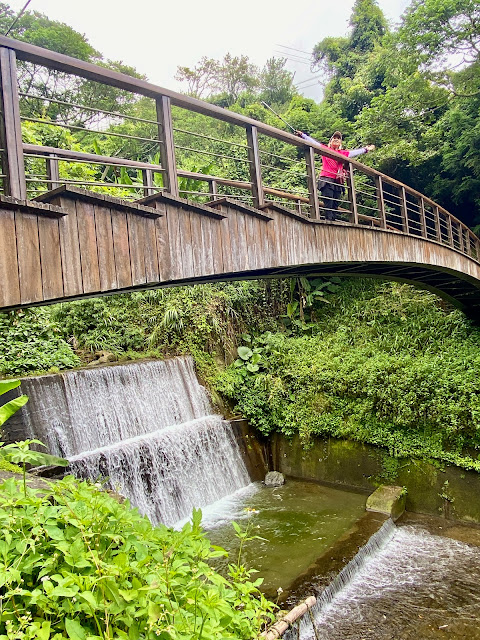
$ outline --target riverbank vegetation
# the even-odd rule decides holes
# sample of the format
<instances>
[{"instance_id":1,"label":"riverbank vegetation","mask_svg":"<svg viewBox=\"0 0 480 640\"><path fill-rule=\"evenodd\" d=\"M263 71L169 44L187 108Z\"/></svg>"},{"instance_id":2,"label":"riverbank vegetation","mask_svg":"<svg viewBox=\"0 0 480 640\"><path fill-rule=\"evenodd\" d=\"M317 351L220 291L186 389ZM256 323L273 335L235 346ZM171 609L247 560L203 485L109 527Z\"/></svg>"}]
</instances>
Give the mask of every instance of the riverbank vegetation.
<instances>
[{"instance_id":1,"label":"riverbank vegetation","mask_svg":"<svg viewBox=\"0 0 480 640\"><path fill-rule=\"evenodd\" d=\"M7 336L0 348L0 369L5 377L49 369L54 372L94 361L107 352L113 360L193 354L201 377L217 397L228 400L231 412L245 416L265 435L278 431L290 436L298 432L306 445L315 436L346 438L377 445L397 457L412 456L480 471L480 329L472 325L460 311L452 309L434 295L405 284L349 279L297 279L196 286L107 297L0 315ZM34 334L40 320L48 326L49 335L41 332L36 340ZM18 335L28 336L24 351L19 348Z\"/></svg>"},{"instance_id":2,"label":"riverbank vegetation","mask_svg":"<svg viewBox=\"0 0 480 640\"><path fill-rule=\"evenodd\" d=\"M178 532L161 525L153 527L147 519L96 487L69 476L40 490L29 489L23 494L19 481L12 478L0 484L0 523L3 535L0 544L3 568L0 572L2 603L0 614L0 639L76 640L117 638L123 640L151 639L172 640L183 638L218 640L256 638L265 624L272 620L274 605L266 601L258 589L259 584L242 565L230 564L228 578L221 576L208 565L209 560L225 552L211 546L200 526L201 512L195 511L191 522Z\"/></svg>"}]
</instances>

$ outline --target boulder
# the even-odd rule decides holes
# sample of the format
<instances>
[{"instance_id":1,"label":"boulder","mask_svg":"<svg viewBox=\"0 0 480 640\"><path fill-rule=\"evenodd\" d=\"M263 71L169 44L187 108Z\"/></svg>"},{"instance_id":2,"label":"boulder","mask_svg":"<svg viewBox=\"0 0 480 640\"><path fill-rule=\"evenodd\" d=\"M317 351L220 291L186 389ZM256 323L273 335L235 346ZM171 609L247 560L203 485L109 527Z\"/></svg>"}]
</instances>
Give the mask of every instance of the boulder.
<instances>
[{"instance_id":1,"label":"boulder","mask_svg":"<svg viewBox=\"0 0 480 640\"><path fill-rule=\"evenodd\" d=\"M366 504L366 510L369 511L378 512L389 516L395 521L402 515L405 509L406 493L402 487L381 485L368 497Z\"/></svg>"},{"instance_id":2,"label":"boulder","mask_svg":"<svg viewBox=\"0 0 480 640\"><path fill-rule=\"evenodd\" d=\"M281 486L285 483L285 479L283 474L279 472L275 471L271 471L266 474L264 482L265 485L271 487L277 487Z\"/></svg>"}]
</instances>

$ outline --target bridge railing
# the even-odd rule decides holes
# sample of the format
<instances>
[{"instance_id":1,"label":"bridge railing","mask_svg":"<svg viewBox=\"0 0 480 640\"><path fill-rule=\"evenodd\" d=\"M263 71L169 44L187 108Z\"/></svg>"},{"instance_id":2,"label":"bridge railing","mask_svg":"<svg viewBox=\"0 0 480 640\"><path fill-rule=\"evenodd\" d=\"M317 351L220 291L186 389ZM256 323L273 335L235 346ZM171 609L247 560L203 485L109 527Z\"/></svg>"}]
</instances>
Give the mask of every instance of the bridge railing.
<instances>
[{"instance_id":1,"label":"bridge railing","mask_svg":"<svg viewBox=\"0 0 480 640\"><path fill-rule=\"evenodd\" d=\"M325 219L325 207L317 188L317 176L323 155L344 162L347 175L346 186L337 203L340 220L356 225L365 225L419 237L448 246L477 260L480 256L480 241L469 228L443 208L417 191L355 160L349 160L327 148L307 142L289 133L220 107L154 85L149 82L25 43L0 36L0 56L1 104L0 133L3 193L21 199L31 198L65 183L135 199L161 192L205 202L228 196L260 209L275 203L317 221ZM113 87L123 95L125 103L133 98L145 102L145 116L113 111L99 104L90 104L88 98L79 104L57 94L49 85L52 70L60 77L82 78L90 81L92 87ZM40 78L38 82L18 83L18 68L30 78ZM93 150L89 153L78 150L80 139ZM46 139L54 140L55 145L38 144ZM37 91L44 77L44 91ZM102 146L111 152L102 154Z\"/></svg>"}]
</instances>

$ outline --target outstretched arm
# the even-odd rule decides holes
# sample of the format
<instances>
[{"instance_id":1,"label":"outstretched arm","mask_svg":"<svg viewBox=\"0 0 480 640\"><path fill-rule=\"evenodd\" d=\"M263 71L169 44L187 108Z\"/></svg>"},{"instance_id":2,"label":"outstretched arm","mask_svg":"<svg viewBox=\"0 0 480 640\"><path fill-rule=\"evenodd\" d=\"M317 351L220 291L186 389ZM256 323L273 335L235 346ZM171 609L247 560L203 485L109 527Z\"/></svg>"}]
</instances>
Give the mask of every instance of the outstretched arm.
<instances>
[{"instance_id":1,"label":"outstretched arm","mask_svg":"<svg viewBox=\"0 0 480 640\"><path fill-rule=\"evenodd\" d=\"M357 149L349 150L349 153L348 157L350 158L354 158L365 153L366 153L375 149L375 145L365 145L367 146Z\"/></svg>"},{"instance_id":2,"label":"outstretched arm","mask_svg":"<svg viewBox=\"0 0 480 640\"><path fill-rule=\"evenodd\" d=\"M309 136L301 131L298 130L294 133L296 133L296 135L307 141L311 143L318 144L324 146L326 145L324 145L315 139Z\"/></svg>"}]
</instances>

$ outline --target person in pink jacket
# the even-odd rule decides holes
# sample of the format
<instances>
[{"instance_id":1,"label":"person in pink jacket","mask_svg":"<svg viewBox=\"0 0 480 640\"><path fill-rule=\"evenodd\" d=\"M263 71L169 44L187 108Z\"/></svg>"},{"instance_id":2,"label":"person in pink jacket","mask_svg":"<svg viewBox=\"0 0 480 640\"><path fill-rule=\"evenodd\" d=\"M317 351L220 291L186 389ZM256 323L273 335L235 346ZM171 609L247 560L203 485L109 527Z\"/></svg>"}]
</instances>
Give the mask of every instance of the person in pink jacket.
<instances>
[{"instance_id":1,"label":"person in pink jacket","mask_svg":"<svg viewBox=\"0 0 480 640\"><path fill-rule=\"evenodd\" d=\"M340 161L322 155L322 167L318 181L318 189L322 194L324 206L325 218L328 220L335 220L339 218L337 211L340 203L340 199L344 191L345 175L346 174L344 164ZM337 131L331 137L327 146L312 138L301 131L295 133L300 137L308 141L333 150L342 155L348 158L353 158L375 149L375 145L368 145L359 149L347 150L342 150L342 136L341 132Z\"/></svg>"}]
</instances>

